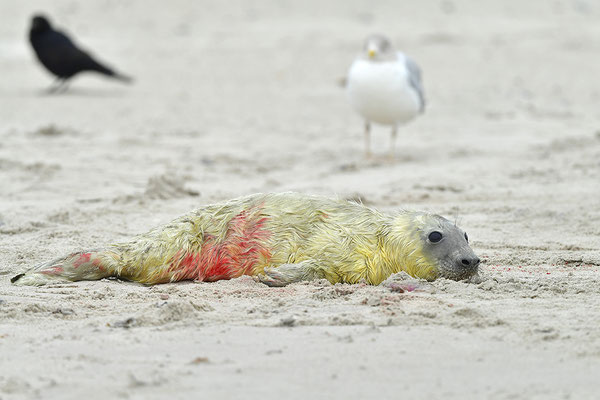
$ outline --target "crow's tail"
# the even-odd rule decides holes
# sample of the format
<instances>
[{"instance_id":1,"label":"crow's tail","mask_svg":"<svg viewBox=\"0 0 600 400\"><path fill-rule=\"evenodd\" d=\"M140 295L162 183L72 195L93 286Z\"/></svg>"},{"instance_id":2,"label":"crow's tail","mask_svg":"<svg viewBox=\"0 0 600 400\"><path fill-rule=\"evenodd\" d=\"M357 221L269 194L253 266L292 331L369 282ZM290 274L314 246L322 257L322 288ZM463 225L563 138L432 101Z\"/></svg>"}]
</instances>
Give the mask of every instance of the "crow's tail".
<instances>
[{"instance_id":1,"label":"crow's tail","mask_svg":"<svg viewBox=\"0 0 600 400\"><path fill-rule=\"evenodd\" d=\"M113 78L125 83L131 83L133 82L133 78L127 75L122 74L114 71L112 75L108 75L111 76Z\"/></svg>"},{"instance_id":2,"label":"crow's tail","mask_svg":"<svg viewBox=\"0 0 600 400\"><path fill-rule=\"evenodd\" d=\"M88 69L94 71L95 71L125 83L133 83L133 78L124 74L122 74L96 61L90 57Z\"/></svg>"}]
</instances>

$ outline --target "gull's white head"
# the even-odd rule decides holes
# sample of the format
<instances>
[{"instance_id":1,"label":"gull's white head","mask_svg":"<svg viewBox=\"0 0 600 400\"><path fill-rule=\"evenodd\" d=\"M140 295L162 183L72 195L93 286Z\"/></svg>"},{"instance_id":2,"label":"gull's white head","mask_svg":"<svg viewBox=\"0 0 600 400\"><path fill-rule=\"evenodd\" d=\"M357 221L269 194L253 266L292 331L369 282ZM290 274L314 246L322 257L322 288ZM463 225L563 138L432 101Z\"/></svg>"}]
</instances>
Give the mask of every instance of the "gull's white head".
<instances>
[{"instance_id":1,"label":"gull's white head","mask_svg":"<svg viewBox=\"0 0 600 400\"><path fill-rule=\"evenodd\" d=\"M396 53L391 44L390 40L386 37L382 35L378 34L367 36L363 49L362 57L368 60L376 62L389 61L397 59Z\"/></svg>"}]
</instances>

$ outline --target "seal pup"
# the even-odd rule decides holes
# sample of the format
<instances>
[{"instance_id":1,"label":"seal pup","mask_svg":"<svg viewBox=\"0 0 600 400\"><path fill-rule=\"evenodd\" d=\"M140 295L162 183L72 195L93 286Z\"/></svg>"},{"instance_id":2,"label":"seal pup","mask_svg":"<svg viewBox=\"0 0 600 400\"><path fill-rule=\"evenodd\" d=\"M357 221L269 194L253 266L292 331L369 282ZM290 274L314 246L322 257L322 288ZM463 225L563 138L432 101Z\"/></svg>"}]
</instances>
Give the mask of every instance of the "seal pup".
<instances>
[{"instance_id":1,"label":"seal pup","mask_svg":"<svg viewBox=\"0 0 600 400\"><path fill-rule=\"evenodd\" d=\"M401 211L389 215L357 203L295 193L256 194L202 207L137 237L126 243L111 245L101 250L76 252L40 265L11 279L17 285L40 285L60 281L94 280L109 277L117 277L146 284L153 284L186 280L213 281L251 275L269 286L282 286L303 280L326 279L332 283L357 283L363 280L376 286L393 273L404 271L414 277L430 280L442 277L458 280L470 277L478 270L479 260L469 245L466 233L442 216L420 212Z\"/></svg>"},{"instance_id":2,"label":"seal pup","mask_svg":"<svg viewBox=\"0 0 600 400\"><path fill-rule=\"evenodd\" d=\"M124 82L131 82L131 78L119 73L95 60L91 55L76 46L67 35L59 31L53 29L49 21L45 16L40 15L36 15L32 18L31 27L29 33L29 40L41 64L50 72L57 77L58 84L49 90L52 92L66 87L67 81L75 75L81 72L88 71L93 71Z\"/></svg>"},{"instance_id":3,"label":"seal pup","mask_svg":"<svg viewBox=\"0 0 600 400\"><path fill-rule=\"evenodd\" d=\"M366 38L362 53L353 62L347 75L346 87L347 95L352 106L365 120L365 134L366 154L370 157L370 135L372 123L392 126L390 156L394 155L395 144L398 126L411 120L424 111L425 103L420 69L414 61L403 53L394 50L389 39L381 35L372 35Z\"/></svg>"}]
</instances>

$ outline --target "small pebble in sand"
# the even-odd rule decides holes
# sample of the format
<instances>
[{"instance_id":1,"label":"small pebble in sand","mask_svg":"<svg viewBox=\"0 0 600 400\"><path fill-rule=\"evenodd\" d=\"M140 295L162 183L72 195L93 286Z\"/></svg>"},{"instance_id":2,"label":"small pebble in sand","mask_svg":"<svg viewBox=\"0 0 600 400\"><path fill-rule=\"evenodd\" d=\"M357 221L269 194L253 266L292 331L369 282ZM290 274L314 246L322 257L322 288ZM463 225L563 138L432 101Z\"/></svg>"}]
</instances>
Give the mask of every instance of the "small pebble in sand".
<instances>
[{"instance_id":1,"label":"small pebble in sand","mask_svg":"<svg viewBox=\"0 0 600 400\"><path fill-rule=\"evenodd\" d=\"M201 364L210 362L208 357L196 357L189 363L192 364Z\"/></svg>"},{"instance_id":2,"label":"small pebble in sand","mask_svg":"<svg viewBox=\"0 0 600 400\"><path fill-rule=\"evenodd\" d=\"M59 308L52 312L54 314L70 315L75 314L74 310L73 310L69 308Z\"/></svg>"},{"instance_id":3,"label":"small pebble in sand","mask_svg":"<svg viewBox=\"0 0 600 400\"><path fill-rule=\"evenodd\" d=\"M296 321L296 320L295 316L288 316L290 317L283 318L280 322L280 326L286 326L291 327L295 325Z\"/></svg>"},{"instance_id":4,"label":"small pebble in sand","mask_svg":"<svg viewBox=\"0 0 600 400\"><path fill-rule=\"evenodd\" d=\"M134 317L130 317L124 320L118 321L112 324L108 323L110 324L107 325L115 328L121 328L128 329L133 326L137 325L137 321Z\"/></svg>"}]
</instances>

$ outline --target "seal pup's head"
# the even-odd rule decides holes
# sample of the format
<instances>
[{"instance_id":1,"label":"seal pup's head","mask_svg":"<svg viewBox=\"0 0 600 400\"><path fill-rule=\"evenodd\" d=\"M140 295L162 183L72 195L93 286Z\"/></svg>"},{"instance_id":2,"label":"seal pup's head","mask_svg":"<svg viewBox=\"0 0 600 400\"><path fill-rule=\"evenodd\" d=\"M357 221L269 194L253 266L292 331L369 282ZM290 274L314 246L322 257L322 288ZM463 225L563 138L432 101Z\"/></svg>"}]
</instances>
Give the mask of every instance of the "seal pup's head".
<instances>
[{"instance_id":1,"label":"seal pup's head","mask_svg":"<svg viewBox=\"0 0 600 400\"><path fill-rule=\"evenodd\" d=\"M469 245L467 234L453 223L438 215L417 212L400 214L394 221L391 233L397 239L403 255L399 259L401 269L413 276L430 280L440 277L456 280L467 279L477 272L480 261Z\"/></svg>"},{"instance_id":2,"label":"seal pup's head","mask_svg":"<svg viewBox=\"0 0 600 400\"><path fill-rule=\"evenodd\" d=\"M369 61L376 62L395 61L397 58L397 54L388 38L379 34L374 34L367 37L364 44L361 57Z\"/></svg>"}]
</instances>

